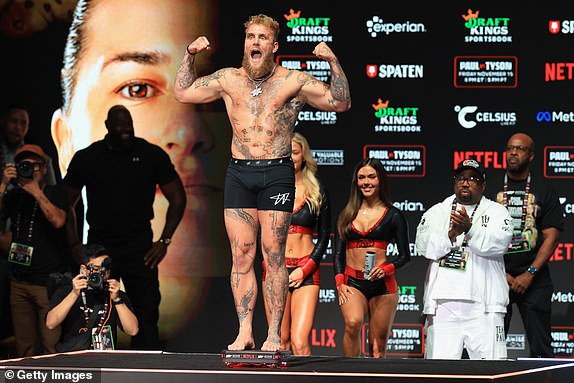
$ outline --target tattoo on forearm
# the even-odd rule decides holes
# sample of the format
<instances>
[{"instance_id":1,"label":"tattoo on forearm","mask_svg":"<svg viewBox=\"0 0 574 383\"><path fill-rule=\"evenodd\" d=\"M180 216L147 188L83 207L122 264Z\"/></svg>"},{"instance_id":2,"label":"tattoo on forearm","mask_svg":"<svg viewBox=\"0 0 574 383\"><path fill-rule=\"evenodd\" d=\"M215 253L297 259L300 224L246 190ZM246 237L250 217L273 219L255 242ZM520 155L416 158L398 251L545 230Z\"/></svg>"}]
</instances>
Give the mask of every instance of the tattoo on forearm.
<instances>
[{"instance_id":1,"label":"tattoo on forearm","mask_svg":"<svg viewBox=\"0 0 574 383\"><path fill-rule=\"evenodd\" d=\"M331 80L331 92L335 100L339 101L348 102L350 99L350 93L348 81L341 68L337 64L337 71L332 71Z\"/></svg>"},{"instance_id":2,"label":"tattoo on forearm","mask_svg":"<svg viewBox=\"0 0 574 383\"><path fill-rule=\"evenodd\" d=\"M176 79L177 77L178 86L184 89L190 87L197 77L197 74L195 70L194 64L194 60L195 56L191 56L186 54L179 67L177 72Z\"/></svg>"}]
</instances>

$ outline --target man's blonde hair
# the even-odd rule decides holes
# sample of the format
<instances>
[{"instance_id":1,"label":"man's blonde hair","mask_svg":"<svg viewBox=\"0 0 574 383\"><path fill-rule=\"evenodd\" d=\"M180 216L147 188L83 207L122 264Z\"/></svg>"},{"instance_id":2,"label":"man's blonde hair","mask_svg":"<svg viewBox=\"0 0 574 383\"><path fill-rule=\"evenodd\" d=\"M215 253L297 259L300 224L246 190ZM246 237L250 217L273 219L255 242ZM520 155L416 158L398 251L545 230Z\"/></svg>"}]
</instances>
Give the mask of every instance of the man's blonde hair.
<instances>
[{"instance_id":1,"label":"man's blonde hair","mask_svg":"<svg viewBox=\"0 0 574 383\"><path fill-rule=\"evenodd\" d=\"M279 23L273 18L263 14L257 14L259 15L254 15L249 18L244 24L245 30L247 30L251 25L258 24L266 26L273 30L274 34L274 41L278 41L278 38L280 30Z\"/></svg>"}]
</instances>

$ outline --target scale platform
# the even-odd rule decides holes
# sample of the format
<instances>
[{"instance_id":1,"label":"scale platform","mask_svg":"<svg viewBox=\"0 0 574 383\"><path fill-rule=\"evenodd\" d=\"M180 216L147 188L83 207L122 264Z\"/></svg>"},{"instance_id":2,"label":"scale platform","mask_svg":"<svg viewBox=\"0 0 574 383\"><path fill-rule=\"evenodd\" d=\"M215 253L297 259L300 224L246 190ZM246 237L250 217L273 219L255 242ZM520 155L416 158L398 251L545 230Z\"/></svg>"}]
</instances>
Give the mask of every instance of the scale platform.
<instances>
[{"instance_id":1,"label":"scale platform","mask_svg":"<svg viewBox=\"0 0 574 383\"><path fill-rule=\"evenodd\" d=\"M220 353L224 364L230 367L287 367L289 364L289 359L292 355L291 351L277 351L273 352L269 351L253 350L234 351L230 350L224 350Z\"/></svg>"}]
</instances>

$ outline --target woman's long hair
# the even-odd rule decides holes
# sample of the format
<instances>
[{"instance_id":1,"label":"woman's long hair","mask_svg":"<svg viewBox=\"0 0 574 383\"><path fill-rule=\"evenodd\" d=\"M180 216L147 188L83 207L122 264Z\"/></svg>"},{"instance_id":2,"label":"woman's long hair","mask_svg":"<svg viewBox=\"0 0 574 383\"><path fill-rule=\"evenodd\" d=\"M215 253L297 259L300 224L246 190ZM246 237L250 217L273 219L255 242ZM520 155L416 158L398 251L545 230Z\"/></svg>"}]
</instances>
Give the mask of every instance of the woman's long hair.
<instances>
[{"instance_id":1,"label":"woman's long hair","mask_svg":"<svg viewBox=\"0 0 574 383\"><path fill-rule=\"evenodd\" d=\"M302 178L306 191L306 195L304 196L309 207L312 213L317 213L320 209L322 202L322 198L319 181L316 176L317 170L317 162L313 159L310 147L305 137L296 131L293 136L292 141L299 144L302 150L303 160L301 171L302 173Z\"/></svg>"},{"instance_id":2,"label":"woman's long hair","mask_svg":"<svg viewBox=\"0 0 574 383\"><path fill-rule=\"evenodd\" d=\"M364 198L358 186L358 173L360 169L366 166L370 166L376 171L379 182L379 191L378 198L388 207L392 203L389 192L387 178L387 172L379 159L367 158L360 161L355 168L353 174L348 202L339 215L338 219L337 228L339 234L343 240L346 240L348 234L351 230L351 224L356 217L360 208Z\"/></svg>"}]
</instances>

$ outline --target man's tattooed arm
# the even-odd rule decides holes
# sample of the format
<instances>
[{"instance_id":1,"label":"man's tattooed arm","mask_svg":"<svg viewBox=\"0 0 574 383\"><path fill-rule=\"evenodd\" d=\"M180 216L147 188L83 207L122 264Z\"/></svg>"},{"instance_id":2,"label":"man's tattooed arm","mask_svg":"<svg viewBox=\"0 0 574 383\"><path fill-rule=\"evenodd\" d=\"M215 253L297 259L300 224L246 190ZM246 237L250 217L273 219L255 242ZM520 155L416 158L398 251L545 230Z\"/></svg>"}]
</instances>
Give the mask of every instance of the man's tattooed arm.
<instances>
[{"instance_id":1,"label":"man's tattooed arm","mask_svg":"<svg viewBox=\"0 0 574 383\"><path fill-rule=\"evenodd\" d=\"M197 78L197 73L195 69L194 63L195 59L195 55L186 54L183 59L178 69L176 76L176 82L180 88L184 89L189 88L192 84Z\"/></svg>"}]
</instances>

